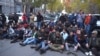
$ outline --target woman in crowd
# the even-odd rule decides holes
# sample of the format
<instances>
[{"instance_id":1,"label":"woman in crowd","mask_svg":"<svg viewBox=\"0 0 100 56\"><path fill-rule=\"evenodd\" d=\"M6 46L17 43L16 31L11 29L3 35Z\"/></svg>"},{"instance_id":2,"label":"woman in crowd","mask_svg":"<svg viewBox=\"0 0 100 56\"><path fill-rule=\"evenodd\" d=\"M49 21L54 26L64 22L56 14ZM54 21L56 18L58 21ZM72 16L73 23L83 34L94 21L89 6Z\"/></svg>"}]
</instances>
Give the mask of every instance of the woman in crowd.
<instances>
[{"instance_id":1,"label":"woman in crowd","mask_svg":"<svg viewBox=\"0 0 100 56\"><path fill-rule=\"evenodd\" d=\"M74 40L76 44L75 47L75 51L78 49L84 53L84 54L88 55L92 55L92 52L90 51L88 41L89 41L87 35L86 33L86 35L82 33L82 32L79 28L77 31L76 29L76 33L74 39Z\"/></svg>"}]
</instances>

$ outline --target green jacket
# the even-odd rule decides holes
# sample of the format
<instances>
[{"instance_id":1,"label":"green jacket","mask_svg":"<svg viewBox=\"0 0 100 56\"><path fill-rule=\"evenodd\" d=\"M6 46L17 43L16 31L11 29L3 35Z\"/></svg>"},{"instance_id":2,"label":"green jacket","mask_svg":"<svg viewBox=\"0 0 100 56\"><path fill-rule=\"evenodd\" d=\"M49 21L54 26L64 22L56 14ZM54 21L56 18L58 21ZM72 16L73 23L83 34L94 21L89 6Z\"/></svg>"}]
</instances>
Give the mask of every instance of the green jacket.
<instances>
[{"instance_id":1,"label":"green jacket","mask_svg":"<svg viewBox=\"0 0 100 56\"><path fill-rule=\"evenodd\" d=\"M89 45L92 46L98 46L100 43L99 44L99 39L97 38L92 38L94 37L90 38L89 39Z\"/></svg>"}]
</instances>

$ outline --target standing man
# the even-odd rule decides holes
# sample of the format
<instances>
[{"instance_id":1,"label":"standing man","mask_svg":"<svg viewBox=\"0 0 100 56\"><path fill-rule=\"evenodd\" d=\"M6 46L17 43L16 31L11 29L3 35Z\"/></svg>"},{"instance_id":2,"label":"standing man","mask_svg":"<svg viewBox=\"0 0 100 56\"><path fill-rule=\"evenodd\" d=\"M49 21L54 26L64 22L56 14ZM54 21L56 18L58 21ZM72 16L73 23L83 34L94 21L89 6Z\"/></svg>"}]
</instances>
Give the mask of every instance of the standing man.
<instances>
[{"instance_id":1,"label":"standing man","mask_svg":"<svg viewBox=\"0 0 100 56\"><path fill-rule=\"evenodd\" d=\"M83 28L84 27L83 20L83 14L81 10L80 11L79 13L78 13L76 21L77 21L77 24L79 28Z\"/></svg>"},{"instance_id":2,"label":"standing man","mask_svg":"<svg viewBox=\"0 0 100 56\"><path fill-rule=\"evenodd\" d=\"M43 20L43 16L39 13L41 12L38 12L37 19L37 26L39 30L41 28L41 24Z\"/></svg>"},{"instance_id":3,"label":"standing man","mask_svg":"<svg viewBox=\"0 0 100 56\"><path fill-rule=\"evenodd\" d=\"M14 15L14 19L16 25L18 22L18 16L15 12Z\"/></svg>"},{"instance_id":4,"label":"standing man","mask_svg":"<svg viewBox=\"0 0 100 56\"><path fill-rule=\"evenodd\" d=\"M11 12L8 17L9 23L10 25L13 24L13 14Z\"/></svg>"},{"instance_id":5,"label":"standing man","mask_svg":"<svg viewBox=\"0 0 100 56\"><path fill-rule=\"evenodd\" d=\"M6 18L4 14L3 13L1 14L2 20L2 24L5 24L6 22Z\"/></svg>"},{"instance_id":6,"label":"standing man","mask_svg":"<svg viewBox=\"0 0 100 56\"><path fill-rule=\"evenodd\" d=\"M87 15L84 21L85 27L85 31L87 35L90 35L90 26L91 18L91 14Z\"/></svg>"},{"instance_id":7,"label":"standing man","mask_svg":"<svg viewBox=\"0 0 100 56\"><path fill-rule=\"evenodd\" d=\"M64 14L62 14L59 19L60 22L61 20L61 23L65 23L66 22L66 18Z\"/></svg>"}]
</instances>

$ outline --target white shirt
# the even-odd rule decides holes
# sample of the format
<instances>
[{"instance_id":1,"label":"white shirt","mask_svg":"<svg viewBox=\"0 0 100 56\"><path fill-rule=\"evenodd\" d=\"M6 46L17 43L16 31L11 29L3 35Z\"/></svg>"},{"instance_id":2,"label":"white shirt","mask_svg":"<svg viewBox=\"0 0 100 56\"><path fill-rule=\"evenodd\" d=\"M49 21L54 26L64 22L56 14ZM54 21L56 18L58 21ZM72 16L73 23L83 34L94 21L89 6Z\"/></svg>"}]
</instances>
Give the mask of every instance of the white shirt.
<instances>
[{"instance_id":1,"label":"white shirt","mask_svg":"<svg viewBox=\"0 0 100 56\"><path fill-rule=\"evenodd\" d=\"M66 40L68 37L68 33L67 32L63 33L65 32L61 32L61 34L64 40Z\"/></svg>"}]
</instances>

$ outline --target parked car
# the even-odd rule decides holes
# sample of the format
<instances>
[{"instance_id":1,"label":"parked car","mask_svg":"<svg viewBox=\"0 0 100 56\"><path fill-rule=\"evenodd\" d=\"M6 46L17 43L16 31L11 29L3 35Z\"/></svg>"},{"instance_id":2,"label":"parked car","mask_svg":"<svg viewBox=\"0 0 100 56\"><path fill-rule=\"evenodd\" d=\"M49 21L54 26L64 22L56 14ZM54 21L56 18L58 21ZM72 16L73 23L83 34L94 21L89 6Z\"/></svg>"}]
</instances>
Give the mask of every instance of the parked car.
<instances>
[{"instance_id":1,"label":"parked car","mask_svg":"<svg viewBox=\"0 0 100 56\"><path fill-rule=\"evenodd\" d=\"M19 17L18 23L19 22L23 22L22 15L23 17L23 13L16 13Z\"/></svg>"},{"instance_id":2,"label":"parked car","mask_svg":"<svg viewBox=\"0 0 100 56\"><path fill-rule=\"evenodd\" d=\"M95 24L95 28L93 28L93 30L97 30L98 32L98 36L100 39L100 14L92 14L92 17L95 17L96 21L96 23L94 20Z\"/></svg>"},{"instance_id":3,"label":"parked car","mask_svg":"<svg viewBox=\"0 0 100 56\"><path fill-rule=\"evenodd\" d=\"M50 20L53 20L54 22L58 21L59 17L59 15L57 14L43 14L44 20L44 22L50 22Z\"/></svg>"}]
</instances>

